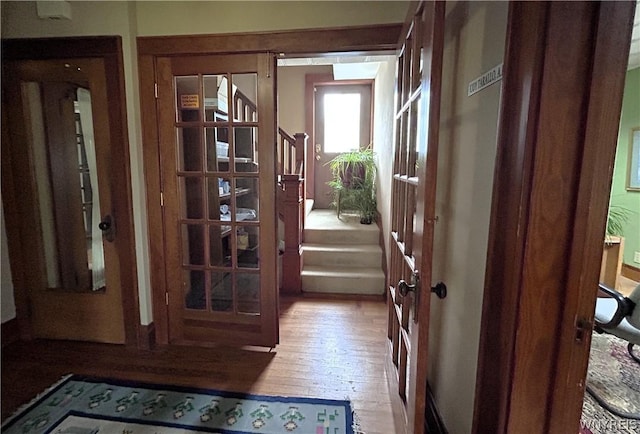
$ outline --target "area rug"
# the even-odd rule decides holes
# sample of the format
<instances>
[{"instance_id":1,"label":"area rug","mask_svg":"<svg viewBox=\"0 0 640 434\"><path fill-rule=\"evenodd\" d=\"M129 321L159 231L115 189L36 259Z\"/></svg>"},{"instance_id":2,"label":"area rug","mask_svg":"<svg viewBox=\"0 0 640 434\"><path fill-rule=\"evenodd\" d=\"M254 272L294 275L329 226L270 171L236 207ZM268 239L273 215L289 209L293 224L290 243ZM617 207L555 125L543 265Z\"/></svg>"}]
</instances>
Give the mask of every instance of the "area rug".
<instances>
[{"instance_id":1,"label":"area rug","mask_svg":"<svg viewBox=\"0 0 640 434\"><path fill-rule=\"evenodd\" d=\"M640 415L640 365L631 358L627 351L627 342L609 334L600 334L593 332L587 379L587 384L611 406L624 413ZM589 393L585 393L580 432L584 434L602 434L609 433L640 434L640 420L619 417L610 412L598 403Z\"/></svg>"},{"instance_id":2,"label":"area rug","mask_svg":"<svg viewBox=\"0 0 640 434\"><path fill-rule=\"evenodd\" d=\"M48 433L63 434L127 434L258 433L274 434L287 433L314 434L353 434L353 418L349 401L255 395L99 378L70 376L65 378L20 410L3 424L1 433L32 434Z\"/></svg>"}]
</instances>

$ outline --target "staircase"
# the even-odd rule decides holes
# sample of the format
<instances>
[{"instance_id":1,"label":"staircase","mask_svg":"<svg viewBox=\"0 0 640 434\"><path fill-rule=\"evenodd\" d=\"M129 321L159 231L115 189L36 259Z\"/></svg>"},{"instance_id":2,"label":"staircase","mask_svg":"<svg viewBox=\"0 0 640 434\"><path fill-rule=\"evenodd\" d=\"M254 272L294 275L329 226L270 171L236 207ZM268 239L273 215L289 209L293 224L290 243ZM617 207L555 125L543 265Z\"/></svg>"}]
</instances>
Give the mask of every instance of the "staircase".
<instances>
[{"instance_id":1,"label":"staircase","mask_svg":"<svg viewBox=\"0 0 640 434\"><path fill-rule=\"evenodd\" d=\"M301 276L303 292L340 294L383 295L385 288L385 277L381 268L382 260L382 250L379 244L379 229L376 224L364 225L359 223L359 218L343 213L338 220L335 210L314 209L306 217L302 258L303 264Z\"/></svg>"}]
</instances>

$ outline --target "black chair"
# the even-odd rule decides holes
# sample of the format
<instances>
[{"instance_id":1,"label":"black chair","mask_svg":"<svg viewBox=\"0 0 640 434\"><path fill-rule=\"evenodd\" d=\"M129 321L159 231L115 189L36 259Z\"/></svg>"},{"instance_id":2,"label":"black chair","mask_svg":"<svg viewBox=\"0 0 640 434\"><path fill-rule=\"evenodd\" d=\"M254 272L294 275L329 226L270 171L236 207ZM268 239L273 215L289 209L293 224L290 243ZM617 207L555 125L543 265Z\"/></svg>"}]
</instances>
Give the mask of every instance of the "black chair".
<instances>
[{"instance_id":1,"label":"black chair","mask_svg":"<svg viewBox=\"0 0 640 434\"><path fill-rule=\"evenodd\" d=\"M606 333L611 334L628 342L627 348L631 358L640 364L640 358L633 352L635 344L640 346L640 307L636 307L640 302L640 285L637 286L628 297L601 283L598 289L610 297L606 298L602 297L597 298L595 313L595 331L599 333ZM640 420L640 415L636 414L629 414L618 410L607 403L587 384L587 390L594 399L602 406L612 413L623 418Z\"/></svg>"},{"instance_id":2,"label":"black chair","mask_svg":"<svg viewBox=\"0 0 640 434\"><path fill-rule=\"evenodd\" d=\"M597 332L612 334L628 342L628 350L630 355L636 362L640 363L640 358L633 353L633 349L634 345L640 345L640 308L636 309L636 305L640 302L640 285L637 286L628 297L623 296L622 294L600 283L599 290L608 295L611 298L598 298L596 303L595 322L595 328Z\"/></svg>"}]
</instances>

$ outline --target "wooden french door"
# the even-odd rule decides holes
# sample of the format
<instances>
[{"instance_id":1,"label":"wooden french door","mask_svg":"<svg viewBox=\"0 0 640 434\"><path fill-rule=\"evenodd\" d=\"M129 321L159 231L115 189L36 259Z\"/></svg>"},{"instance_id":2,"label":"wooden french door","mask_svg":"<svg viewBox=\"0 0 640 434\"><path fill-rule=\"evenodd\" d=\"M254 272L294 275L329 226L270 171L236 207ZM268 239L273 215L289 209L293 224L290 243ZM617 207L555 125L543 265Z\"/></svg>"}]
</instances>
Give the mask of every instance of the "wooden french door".
<instances>
[{"instance_id":1,"label":"wooden french door","mask_svg":"<svg viewBox=\"0 0 640 434\"><path fill-rule=\"evenodd\" d=\"M314 208L325 209L330 208L332 200L332 191L327 183L332 179L331 170L327 163L341 153L366 148L371 144L371 132L373 111L372 102L372 83L347 83L334 82L314 85L314 156Z\"/></svg>"},{"instance_id":2,"label":"wooden french door","mask_svg":"<svg viewBox=\"0 0 640 434\"><path fill-rule=\"evenodd\" d=\"M158 112L165 247L169 342L177 344L200 344L223 343L274 346L278 340L275 196L275 63L270 54L237 54L157 58Z\"/></svg>"},{"instance_id":3,"label":"wooden french door","mask_svg":"<svg viewBox=\"0 0 640 434\"><path fill-rule=\"evenodd\" d=\"M388 301L389 313L388 332L391 360L394 367L391 377L397 379L398 392L404 404L406 432L418 434L424 432L427 379L427 355L434 229L436 221L435 210L440 94L443 44L444 2L425 2L420 4L403 39L398 60L397 86L396 129L392 189L391 256Z\"/></svg>"},{"instance_id":4,"label":"wooden french door","mask_svg":"<svg viewBox=\"0 0 640 434\"><path fill-rule=\"evenodd\" d=\"M18 216L18 220L13 220L9 231L19 231L20 246L12 246L11 254L23 250L22 257L11 258L24 268L24 276L16 276L16 292L25 291L28 305L30 336L36 338L78 340L125 344L125 325L123 305L123 269L120 256L127 241L126 211L120 207L121 221L116 221L117 201L127 206L127 192L114 190L114 175L113 148L123 149L109 124L117 122L108 108L114 95L109 95L106 62L100 58L70 58L66 59L7 61L3 69L3 112L7 112L7 142L3 142L3 158L7 155L11 165L10 181L2 186L13 186L5 196L5 209ZM122 240L116 230L117 223L122 223Z\"/></svg>"}]
</instances>

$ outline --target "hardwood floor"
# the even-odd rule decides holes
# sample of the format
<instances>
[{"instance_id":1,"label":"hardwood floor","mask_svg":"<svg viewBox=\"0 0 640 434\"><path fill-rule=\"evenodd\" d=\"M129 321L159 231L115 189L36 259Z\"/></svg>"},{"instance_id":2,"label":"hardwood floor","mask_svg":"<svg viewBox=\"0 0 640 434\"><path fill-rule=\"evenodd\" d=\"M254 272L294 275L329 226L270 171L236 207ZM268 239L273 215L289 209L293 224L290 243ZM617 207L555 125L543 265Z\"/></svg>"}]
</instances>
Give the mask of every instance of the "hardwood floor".
<instances>
[{"instance_id":1,"label":"hardwood floor","mask_svg":"<svg viewBox=\"0 0 640 434\"><path fill-rule=\"evenodd\" d=\"M2 352L2 420L62 376L69 373L100 376L271 395L286 395L335 399L350 398L365 434L394 434L392 409L385 371L387 309L384 302L326 299L288 298L281 301L280 343L274 350L230 348L158 348L148 351L129 349L122 346L64 341L47 341L17 342L4 348Z\"/></svg>"}]
</instances>

